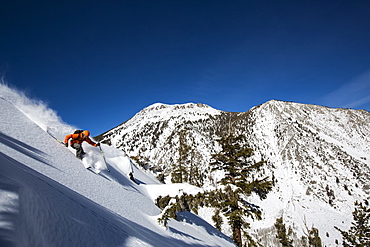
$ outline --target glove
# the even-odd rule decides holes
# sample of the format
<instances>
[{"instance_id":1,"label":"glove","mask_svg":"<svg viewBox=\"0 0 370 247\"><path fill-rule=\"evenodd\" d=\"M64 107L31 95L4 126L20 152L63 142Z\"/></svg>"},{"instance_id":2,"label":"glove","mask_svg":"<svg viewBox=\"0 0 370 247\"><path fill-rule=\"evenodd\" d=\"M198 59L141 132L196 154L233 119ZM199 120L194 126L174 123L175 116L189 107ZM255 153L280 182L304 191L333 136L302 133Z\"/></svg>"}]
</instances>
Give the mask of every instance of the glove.
<instances>
[{"instance_id":1,"label":"glove","mask_svg":"<svg viewBox=\"0 0 370 247\"><path fill-rule=\"evenodd\" d=\"M96 143L96 146L100 146L100 143Z\"/></svg>"},{"instance_id":2,"label":"glove","mask_svg":"<svg viewBox=\"0 0 370 247\"><path fill-rule=\"evenodd\" d=\"M64 147L68 147L68 142L63 144L66 146Z\"/></svg>"}]
</instances>

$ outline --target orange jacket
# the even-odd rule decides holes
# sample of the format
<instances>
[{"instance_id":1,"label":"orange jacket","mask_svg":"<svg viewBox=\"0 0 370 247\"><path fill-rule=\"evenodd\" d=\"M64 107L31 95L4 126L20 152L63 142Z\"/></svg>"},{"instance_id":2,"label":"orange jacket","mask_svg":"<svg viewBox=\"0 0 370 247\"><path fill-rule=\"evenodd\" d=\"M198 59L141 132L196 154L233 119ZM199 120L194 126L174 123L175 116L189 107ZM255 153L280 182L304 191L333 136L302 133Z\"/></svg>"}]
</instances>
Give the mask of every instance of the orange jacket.
<instances>
[{"instance_id":1,"label":"orange jacket","mask_svg":"<svg viewBox=\"0 0 370 247\"><path fill-rule=\"evenodd\" d=\"M72 137L72 139L70 143L71 146L75 143L81 144L84 140L85 141L87 142L91 145L95 147L98 145L92 141L89 137L82 137L80 132L80 134L70 134L65 137L64 143L67 143Z\"/></svg>"}]
</instances>

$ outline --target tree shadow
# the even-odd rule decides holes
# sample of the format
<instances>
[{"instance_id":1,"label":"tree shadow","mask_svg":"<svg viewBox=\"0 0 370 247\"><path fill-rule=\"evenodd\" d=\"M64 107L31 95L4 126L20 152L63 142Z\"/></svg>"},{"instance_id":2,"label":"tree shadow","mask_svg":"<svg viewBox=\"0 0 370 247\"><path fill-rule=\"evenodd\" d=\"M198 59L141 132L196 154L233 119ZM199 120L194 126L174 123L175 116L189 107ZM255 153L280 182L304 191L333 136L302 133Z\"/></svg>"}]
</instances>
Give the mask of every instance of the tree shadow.
<instances>
[{"instance_id":1,"label":"tree shadow","mask_svg":"<svg viewBox=\"0 0 370 247\"><path fill-rule=\"evenodd\" d=\"M1 132L0 133L0 143L1 143L25 155L42 163L51 167L55 168L54 166L50 165L48 161L43 157L48 156L48 155L42 151L27 144L11 137Z\"/></svg>"},{"instance_id":2,"label":"tree shadow","mask_svg":"<svg viewBox=\"0 0 370 247\"><path fill-rule=\"evenodd\" d=\"M117 183L125 187L129 187L136 191L136 192L141 193L141 191L136 188L136 184L132 181L126 176L124 175L113 166L109 165L110 172L104 171L106 170L101 171L101 172L104 176Z\"/></svg>"},{"instance_id":3,"label":"tree shadow","mask_svg":"<svg viewBox=\"0 0 370 247\"><path fill-rule=\"evenodd\" d=\"M0 234L0 242L6 246L89 246L123 246L144 245L169 247L178 246L201 247L208 243L191 243L169 236L165 236L154 230L123 217L100 205L54 180L36 171L14 159L0 152L0 173L10 182L2 183L1 188L5 190L17 192L19 196L19 202L14 214L3 214L10 220L16 219L16 228L9 231L5 231Z\"/></svg>"},{"instance_id":4,"label":"tree shadow","mask_svg":"<svg viewBox=\"0 0 370 247\"><path fill-rule=\"evenodd\" d=\"M182 235L180 236L185 236L189 238L191 238L195 240L199 241L199 239L194 237L195 236L192 236L188 234L186 234L174 228L170 227L167 227L169 228L167 229L175 234Z\"/></svg>"},{"instance_id":5,"label":"tree shadow","mask_svg":"<svg viewBox=\"0 0 370 247\"><path fill-rule=\"evenodd\" d=\"M15 228L18 211L19 210L18 206L19 202L18 200L19 188L14 181L8 179L0 174L0 198L2 199L0 203L0 246L12 247L16 246L15 241Z\"/></svg>"},{"instance_id":6,"label":"tree shadow","mask_svg":"<svg viewBox=\"0 0 370 247\"><path fill-rule=\"evenodd\" d=\"M231 243L233 243L233 241L227 236L208 223L208 222L196 215L187 211L182 211L184 212L179 212L177 215L177 220L187 222L187 223L196 225L201 226L208 232L208 234L217 236L226 240L230 242Z\"/></svg>"}]
</instances>

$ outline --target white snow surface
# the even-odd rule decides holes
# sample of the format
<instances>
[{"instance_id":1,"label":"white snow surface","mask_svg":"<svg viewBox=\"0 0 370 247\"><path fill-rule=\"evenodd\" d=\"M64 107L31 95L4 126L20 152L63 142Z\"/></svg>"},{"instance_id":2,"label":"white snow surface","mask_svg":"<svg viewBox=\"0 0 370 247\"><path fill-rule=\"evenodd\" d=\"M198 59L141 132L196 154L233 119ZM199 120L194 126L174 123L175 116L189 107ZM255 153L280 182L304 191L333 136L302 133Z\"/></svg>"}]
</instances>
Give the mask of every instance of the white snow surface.
<instances>
[{"instance_id":1,"label":"white snow surface","mask_svg":"<svg viewBox=\"0 0 370 247\"><path fill-rule=\"evenodd\" d=\"M55 112L40 102L33 101L5 85L0 85L0 233L0 246L46 246L130 246L134 247L143 246L234 246L231 240L202 219L190 213L180 214L180 221L171 220L167 228L158 224L157 220L161 212L153 201L157 195L176 194L177 190L195 194L198 189L185 183L179 187L159 184L154 177L136 168L123 151L101 144L110 172L108 172L99 149L84 143L84 148L88 155L82 162L75 158L73 149L64 147L45 131L50 132L58 139L63 141L65 135L71 133L75 128L62 122ZM102 172L98 175L85 168L89 163L97 170ZM134 173L137 184L131 181L128 176L130 172Z\"/></svg>"},{"instance_id":2,"label":"white snow surface","mask_svg":"<svg viewBox=\"0 0 370 247\"><path fill-rule=\"evenodd\" d=\"M157 118L166 119L182 114L183 118L194 120L205 118L205 114L215 115L220 114L221 111L215 109L205 104L198 103L194 103L178 104L171 105L160 103L155 103L145 108L136 115L139 116L145 115L146 118L152 119L152 121L157 121L156 117ZM175 111L180 109L182 111Z\"/></svg>"}]
</instances>

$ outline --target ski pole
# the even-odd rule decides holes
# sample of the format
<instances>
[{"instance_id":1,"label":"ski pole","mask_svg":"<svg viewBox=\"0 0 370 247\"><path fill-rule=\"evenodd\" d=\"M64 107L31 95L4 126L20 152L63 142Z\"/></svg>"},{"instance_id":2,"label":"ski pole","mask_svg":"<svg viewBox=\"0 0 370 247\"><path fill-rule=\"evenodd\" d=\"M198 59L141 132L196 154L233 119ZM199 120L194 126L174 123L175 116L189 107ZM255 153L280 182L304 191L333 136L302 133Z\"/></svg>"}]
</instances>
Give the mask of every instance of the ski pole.
<instances>
[{"instance_id":1,"label":"ski pole","mask_svg":"<svg viewBox=\"0 0 370 247\"><path fill-rule=\"evenodd\" d=\"M105 158L105 155L99 143L98 147L99 145L100 152L104 160L105 164L107 168L107 171L110 172L108 165Z\"/></svg>"},{"instance_id":2,"label":"ski pole","mask_svg":"<svg viewBox=\"0 0 370 247\"><path fill-rule=\"evenodd\" d=\"M47 133L57 141L63 145L65 145L64 142L63 142L57 138L48 131L46 131Z\"/></svg>"}]
</instances>

